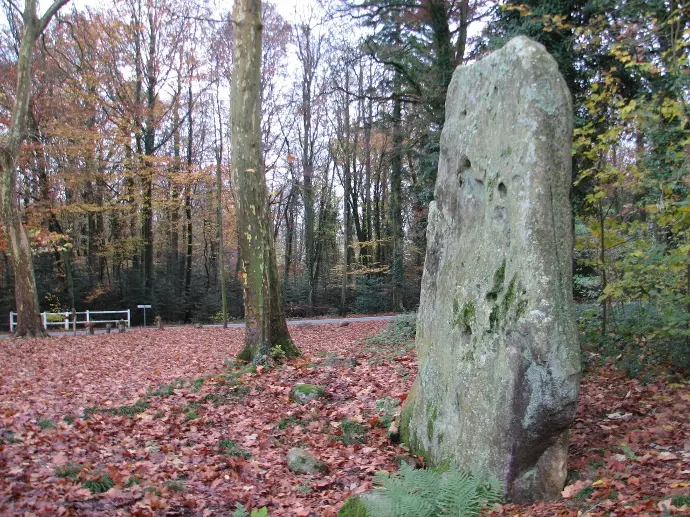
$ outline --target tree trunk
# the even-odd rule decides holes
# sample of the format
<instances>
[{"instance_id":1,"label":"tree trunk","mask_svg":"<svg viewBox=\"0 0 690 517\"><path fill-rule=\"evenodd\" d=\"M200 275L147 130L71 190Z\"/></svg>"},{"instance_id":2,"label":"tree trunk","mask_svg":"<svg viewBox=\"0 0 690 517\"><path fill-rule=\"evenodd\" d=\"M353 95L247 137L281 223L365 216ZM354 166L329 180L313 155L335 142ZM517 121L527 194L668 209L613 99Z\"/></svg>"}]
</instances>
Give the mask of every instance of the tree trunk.
<instances>
[{"instance_id":1,"label":"tree trunk","mask_svg":"<svg viewBox=\"0 0 690 517\"><path fill-rule=\"evenodd\" d=\"M222 129L219 146L216 153L216 186L217 208L217 227L218 249L218 273L220 281L221 301L221 309L224 328L227 328L227 301L225 273L223 222L222 189Z\"/></svg>"},{"instance_id":2,"label":"tree trunk","mask_svg":"<svg viewBox=\"0 0 690 517\"><path fill-rule=\"evenodd\" d=\"M152 11L149 11L149 23L151 28L149 36L149 42L146 72L147 85L146 94L146 115L144 137L144 151L146 158L144 162L145 172L142 177L144 186L142 210L142 231L144 243L144 267L145 289L146 295L150 300L153 293L154 274L153 267L153 213L152 209L153 179L155 168L152 158L155 152L155 139L157 122L155 112L157 103L156 99L157 71L155 67L157 46L157 33L154 29L155 25Z\"/></svg>"},{"instance_id":3,"label":"tree trunk","mask_svg":"<svg viewBox=\"0 0 690 517\"><path fill-rule=\"evenodd\" d=\"M393 151L391 159L391 195L390 204L392 235L392 253L391 262L393 305L394 310L403 310L402 292L404 277L403 236L401 198L403 137L401 128L402 104L399 93L399 79L396 83L396 93L394 101L393 118Z\"/></svg>"},{"instance_id":4,"label":"tree trunk","mask_svg":"<svg viewBox=\"0 0 690 517\"><path fill-rule=\"evenodd\" d=\"M308 312L311 316L313 309L313 297L315 280L314 276L315 258L315 244L314 239L315 227L313 182L314 162L311 147L312 128L311 93L311 87L313 76L313 67L311 41L309 27L303 30L304 44L304 50L301 55L303 71L302 86L302 119L303 125L302 152L303 178L303 193L305 238L305 252L307 276L307 298Z\"/></svg>"},{"instance_id":5,"label":"tree trunk","mask_svg":"<svg viewBox=\"0 0 690 517\"><path fill-rule=\"evenodd\" d=\"M260 117L260 97L262 42L261 0L236 0L232 17L235 22L233 56L234 70L232 75L231 98L231 138L233 167L232 171L235 188L238 214L238 228L242 265L241 275L244 291L245 322L245 345L238 357L242 360L257 362L265 355L270 355L273 346L279 346L288 357L299 356L299 351L290 338L281 302L280 289L264 173Z\"/></svg>"},{"instance_id":6,"label":"tree trunk","mask_svg":"<svg viewBox=\"0 0 690 517\"><path fill-rule=\"evenodd\" d=\"M289 279L289 276L292 264L294 240L295 214L295 192L291 187L291 189L286 202L286 207L284 215L286 228L286 239L284 261L284 277L283 282L287 283Z\"/></svg>"},{"instance_id":7,"label":"tree trunk","mask_svg":"<svg viewBox=\"0 0 690 517\"><path fill-rule=\"evenodd\" d=\"M45 336L42 326L30 245L19 209L16 186L16 171L22 143L26 135L27 119L30 98L32 53L35 42L55 14L69 0L58 0L52 4L43 16L39 19L36 12L36 0L26 0L23 16L24 25L21 40L17 68L17 83L15 101L12 111L9 129L4 145L0 141L0 211L4 228L9 241L10 253L15 279L15 301L18 315L15 336Z\"/></svg>"}]
</instances>

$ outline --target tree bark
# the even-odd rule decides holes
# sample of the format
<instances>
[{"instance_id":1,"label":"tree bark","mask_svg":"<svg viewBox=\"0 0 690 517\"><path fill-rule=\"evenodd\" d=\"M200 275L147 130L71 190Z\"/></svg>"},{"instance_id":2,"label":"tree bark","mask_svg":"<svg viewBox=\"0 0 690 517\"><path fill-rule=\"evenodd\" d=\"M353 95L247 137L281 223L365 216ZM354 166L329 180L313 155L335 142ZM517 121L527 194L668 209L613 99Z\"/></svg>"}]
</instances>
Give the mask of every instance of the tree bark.
<instances>
[{"instance_id":1,"label":"tree bark","mask_svg":"<svg viewBox=\"0 0 690 517\"><path fill-rule=\"evenodd\" d=\"M290 337L282 307L278 274L264 172L260 117L260 98L262 41L261 0L236 0L233 16L235 22L233 56L234 70L232 75L231 96L231 137L233 173L238 214L238 228L242 265L241 275L244 293L245 321L245 346L238 356L241 360L257 362L265 355L270 355L272 347L279 346L289 358L300 354Z\"/></svg>"},{"instance_id":2,"label":"tree bark","mask_svg":"<svg viewBox=\"0 0 690 517\"><path fill-rule=\"evenodd\" d=\"M18 202L16 171L22 143L25 139L31 87L32 52L36 40L56 13L69 0L58 0L52 4L43 16L39 19L36 12L37 4L36 0L25 0L23 19L24 25L20 45L17 68L17 81L15 102L12 111L9 130L4 144L0 143L0 212L5 232L9 241L10 254L15 278L15 302L18 315L15 336L45 336L42 326L30 245L27 232L23 224Z\"/></svg>"}]
</instances>

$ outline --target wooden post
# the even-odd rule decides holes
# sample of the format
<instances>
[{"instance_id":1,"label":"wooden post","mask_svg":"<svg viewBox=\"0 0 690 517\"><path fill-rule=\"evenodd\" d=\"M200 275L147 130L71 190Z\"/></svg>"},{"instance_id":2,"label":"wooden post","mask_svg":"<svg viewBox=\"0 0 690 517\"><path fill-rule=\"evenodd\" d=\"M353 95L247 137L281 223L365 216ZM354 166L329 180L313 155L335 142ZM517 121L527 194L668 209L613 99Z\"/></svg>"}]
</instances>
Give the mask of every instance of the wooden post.
<instances>
[{"instance_id":1,"label":"wooden post","mask_svg":"<svg viewBox=\"0 0 690 517\"><path fill-rule=\"evenodd\" d=\"M118 332L121 333L125 333L126 329L126 325L124 320L119 320L118 325Z\"/></svg>"},{"instance_id":2,"label":"wooden post","mask_svg":"<svg viewBox=\"0 0 690 517\"><path fill-rule=\"evenodd\" d=\"M164 329L164 327L161 316L159 315L158 314L155 318L155 324L159 331Z\"/></svg>"},{"instance_id":3,"label":"wooden post","mask_svg":"<svg viewBox=\"0 0 690 517\"><path fill-rule=\"evenodd\" d=\"M106 326L106 334L110 334L112 329L112 325L111 323L107 323Z\"/></svg>"}]
</instances>

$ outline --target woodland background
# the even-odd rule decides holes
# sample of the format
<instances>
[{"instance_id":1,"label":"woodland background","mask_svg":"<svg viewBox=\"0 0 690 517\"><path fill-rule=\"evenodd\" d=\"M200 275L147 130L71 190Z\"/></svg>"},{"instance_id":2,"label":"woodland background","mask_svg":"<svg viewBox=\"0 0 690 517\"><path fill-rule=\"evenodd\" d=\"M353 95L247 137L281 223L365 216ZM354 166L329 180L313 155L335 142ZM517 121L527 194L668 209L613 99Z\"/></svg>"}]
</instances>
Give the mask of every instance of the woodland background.
<instances>
[{"instance_id":1,"label":"woodland background","mask_svg":"<svg viewBox=\"0 0 690 517\"><path fill-rule=\"evenodd\" d=\"M266 170L284 301L288 315L415 310L417 304L425 250L426 213L433 194L447 85L456 65L476 60L518 33L541 41L555 57L573 95L576 120L572 198L576 232L575 297L599 314L598 333L621 332L620 324L643 326L686 361L690 329L690 210L688 162L690 150L690 7L686 1L636 0L568 0L491 2L483 0L355 0L300 6L287 21L273 3L264 3L263 130ZM34 265L42 310L120 309L150 302L163 320L183 322L219 320L221 266L227 273L228 311L233 318L243 316L228 138L232 32L228 13L209 3L174 0L107 0L91 8L67 5L35 48L28 136L21 160L18 188L34 251ZM0 146L13 102L21 22L11 1L0 1ZM0 236L0 315L14 309L14 286L5 237ZM219 235L223 231L223 265L219 259Z\"/></svg>"}]
</instances>

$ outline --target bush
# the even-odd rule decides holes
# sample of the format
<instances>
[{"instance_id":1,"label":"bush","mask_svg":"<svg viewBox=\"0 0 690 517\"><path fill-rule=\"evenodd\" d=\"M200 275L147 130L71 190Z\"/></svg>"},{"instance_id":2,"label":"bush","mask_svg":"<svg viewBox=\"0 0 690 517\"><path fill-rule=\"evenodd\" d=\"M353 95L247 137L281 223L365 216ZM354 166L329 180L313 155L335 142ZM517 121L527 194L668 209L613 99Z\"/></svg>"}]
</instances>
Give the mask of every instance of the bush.
<instances>
[{"instance_id":1,"label":"bush","mask_svg":"<svg viewBox=\"0 0 690 517\"><path fill-rule=\"evenodd\" d=\"M356 289L355 308L356 312L364 314L386 312L389 308L389 298L387 286L388 281L386 277L363 275L356 278Z\"/></svg>"},{"instance_id":2,"label":"bush","mask_svg":"<svg viewBox=\"0 0 690 517\"><path fill-rule=\"evenodd\" d=\"M630 377L651 380L658 375L666 372L678 375L687 376L690 372L690 350L684 337L676 337L664 330L666 320L670 311L683 311L682 307L660 307L648 302L633 302L625 304L617 304L609 311L607 325L607 335L601 336L601 307L593 305L578 305L578 323L582 337L585 367L590 366L592 362L611 360Z\"/></svg>"},{"instance_id":3,"label":"bush","mask_svg":"<svg viewBox=\"0 0 690 517\"><path fill-rule=\"evenodd\" d=\"M416 331L416 313L406 313L398 316L387 325L385 329L376 335L365 341L369 344L391 346L403 344L407 344L415 339Z\"/></svg>"}]
</instances>

